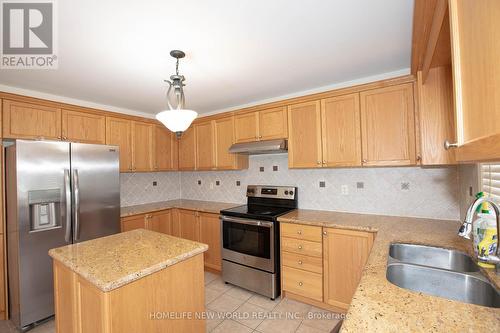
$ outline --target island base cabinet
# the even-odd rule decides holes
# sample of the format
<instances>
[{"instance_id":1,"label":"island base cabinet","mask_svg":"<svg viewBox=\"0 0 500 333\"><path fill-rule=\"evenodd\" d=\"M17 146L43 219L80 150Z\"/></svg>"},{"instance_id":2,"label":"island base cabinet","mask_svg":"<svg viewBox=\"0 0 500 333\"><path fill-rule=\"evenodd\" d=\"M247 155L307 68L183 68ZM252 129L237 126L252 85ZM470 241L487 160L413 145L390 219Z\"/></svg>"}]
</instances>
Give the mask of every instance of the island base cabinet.
<instances>
[{"instance_id":1,"label":"island base cabinet","mask_svg":"<svg viewBox=\"0 0 500 333\"><path fill-rule=\"evenodd\" d=\"M125 333L148 332L205 332L204 306L204 287L203 254L199 254L191 258L108 292L102 291L74 272L54 259L54 279L55 315L56 333Z\"/></svg>"}]
</instances>

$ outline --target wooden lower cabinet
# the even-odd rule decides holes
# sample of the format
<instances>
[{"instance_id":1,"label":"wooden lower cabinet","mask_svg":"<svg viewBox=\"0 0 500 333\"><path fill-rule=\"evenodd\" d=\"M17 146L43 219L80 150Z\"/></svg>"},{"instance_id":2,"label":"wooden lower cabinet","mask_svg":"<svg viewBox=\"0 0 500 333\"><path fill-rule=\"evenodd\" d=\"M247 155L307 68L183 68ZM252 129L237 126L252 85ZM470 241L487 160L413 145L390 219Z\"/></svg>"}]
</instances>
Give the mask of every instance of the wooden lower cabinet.
<instances>
[{"instance_id":1,"label":"wooden lower cabinet","mask_svg":"<svg viewBox=\"0 0 500 333\"><path fill-rule=\"evenodd\" d=\"M198 212L190 210L179 209L178 212L178 237L187 239L195 241L199 241L200 230L199 225Z\"/></svg>"},{"instance_id":2,"label":"wooden lower cabinet","mask_svg":"<svg viewBox=\"0 0 500 333\"><path fill-rule=\"evenodd\" d=\"M287 223L280 223L281 233L281 267L283 296L295 299L320 307L336 311L344 311L348 309L353 295L358 285L362 271L372 247L374 234L369 232L357 231Z\"/></svg>"},{"instance_id":3,"label":"wooden lower cabinet","mask_svg":"<svg viewBox=\"0 0 500 333\"><path fill-rule=\"evenodd\" d=\"M222 267L221 248L222 237L221 236L221 223L219 218L219 214L216 214L200 212L199 214L200 234L200 242L208 245L209 249L204 254L205 262L205 266L216 270L221 271Z\"/></svg>"},{"instance_id":4,"label":"wooden lower cabinet","mask_svg":"<svg viewBox=\"0 0 500 333\"><path fill-rule=\"evenodd\" d=\"M360 280L362 271L367 260L373 244L373 233L358 231L329 228L324 228L323 250L324 286L324 302L333 306L346 309L349 307L352 298Z\"/></svg>"},{"instance_id":5,"label":"wooden lower cabinet","mask_svg":"<svg viewBox=\"0 0 500 333\"><path fill-rule=\"evenodd\" d=\"M4 265L4 249L3 236L0 232L0 320L5 319L6 309L6 292L5 285L6 287L6 282L4 278L4 275L6 271L6 265Z\"/></svg>"},{"instance_id":6,"label":"wooden lower cabinet","mask_svg":"<svg viewBox=\"0 0 500 333\"><path fill-rule=\"evenodd\" d=\"M55 319L56 331L60 333L124 333L147 332L205 332L205 319L194 317L194 313L201 313L205 311L204 298L203 256L200 254L108 292L102 291L57 261L54 261L54 277ZM170 320L162 316L172 313L193 313L193 318ZM157 319L151 318L155 315L161 316Z\"/></svg>"},{"instance_id":7,"label":"wooden lower cabinet","mask_svg":"<svg viewBox=\"0 0 500 333\"><path fill-rule=\"evenodd\" d=\"M121 232L125 232L133 230L142 228L147 229L147 215L149 214L139 214L141 215L137 215L121 218Z\"/></svg>"}]
</instances>

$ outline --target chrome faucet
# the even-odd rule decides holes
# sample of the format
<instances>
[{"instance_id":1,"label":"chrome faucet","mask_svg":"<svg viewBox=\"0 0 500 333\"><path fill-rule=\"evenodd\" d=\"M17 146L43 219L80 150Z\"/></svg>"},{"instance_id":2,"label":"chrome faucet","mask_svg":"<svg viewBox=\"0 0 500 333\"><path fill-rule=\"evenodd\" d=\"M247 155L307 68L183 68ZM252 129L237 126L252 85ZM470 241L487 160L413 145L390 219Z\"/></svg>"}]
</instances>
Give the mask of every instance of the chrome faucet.
<instances>
[{"instance_id":1,"label":"chrome faucet","mask_svg":"<svg viewBox=\"0 0 500 333\"><path fill-rule=\"evenodd\" d=\"M458 235L467 239L471 239L471 234L473 230L473 220L474 214L480 204L486 202L494 209L496 217L497 235L496 239L497 243L496 254L494 255L490 255L488 254L482 255L478 252L478 260L485 263L493 264L497 265L497 273L499 268L500 260L499 252L500 218L500 210L498 205L490 199L486 197L480 197L473 202L468 209L464 221L459 230Z\"/></svg>"}]
</instances>

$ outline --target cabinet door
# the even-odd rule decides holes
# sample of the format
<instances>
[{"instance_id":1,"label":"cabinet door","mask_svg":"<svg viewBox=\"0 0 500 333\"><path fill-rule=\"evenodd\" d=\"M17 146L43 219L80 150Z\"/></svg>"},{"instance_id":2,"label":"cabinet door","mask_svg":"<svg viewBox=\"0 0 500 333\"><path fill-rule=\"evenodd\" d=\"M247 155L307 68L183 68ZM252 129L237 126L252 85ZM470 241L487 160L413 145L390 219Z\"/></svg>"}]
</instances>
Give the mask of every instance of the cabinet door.
<instances>
[{"instance_id":1,"label":"cabinet door","mask_svg":"<svg viewBox=\"0 0 500 333\"><path fill-rule=\"evenodd\" d=\"M148 227L148 214L145 215L143 214L139 215L121 218L121 232L124 232L136 229L142 228L147 229Z\"/></svg>"},{"instance_id":2,"label":"cabinet door","mask_svg":"<svg viewBox=\"0 0 500 333\"><path fill-rule=\"evenodd\" d=\"M105 120L105 116L86 112L73 111L67 110L62 110L62 138L69 141L76 142L99 144L105 144L105 135L106 131Z\"/></svg>"},{"instance_id":3,"label":"cabinet door","mask_svg":"<svg viewBox=\"0 0 500 333\"><path fill-rule=\"evenodd\" d=\"M152 124L133 121L132 124L132 136L133 140L132 151L133 161L132 163L133 171L153 171L153 133L154 125Z\"/></svg>"},{"instance_id":4,"label":"cabinet door","mask_svg":"<svg viewBox=\"0 0 500 333\"><path fill-rule=\"evenodd\" d=\"M258 112L253 112L249 113L241 114L235 116L235 143L258 141L258 128L257 124L258 120Z\"/></svg>"},{"instance_id":5,"label":"cabinet door","mask_svg":"<svg viewBox=\"0 0 500 333\"><path fill-rule=\"evenodd\" d=\"M319 101L315 101L288 106L289 146L289 168L313 168L322 166L321 127L321 114Z\"/></svg>"},{"instance_id":6,"label":"cabinet door","mask_svg":"<svg viewBox=\"0 0 500 333\"><path fill-rule=\"evenodd\" d=\"M418 71L419 111L419 121L421 149L421 161L423 165L431 165L452 164L456 163L455 158L455 152L453 149L445 150L443 143L447 140L451 142L455 142L455 132L453 100L453 86L451 68L450 66L430 68L425 84L423 83L422 72Z\"/></svg>"},{"instance_id":7,"label":"cabinet door","mask_svg":"<svg viewBox=\"0 0 500 333\"><path fill-rule=\"evenodd\" d=\"M166 211L155 212L151 214L150 213L151 217L149 221L149 229L158 232L170 235L172 235L172 215L170 210L164 210Z\"/></svg>"},{"instance_id":8,"label":"cabinet door","mask_svg":"<svg viewBox=\"0 0 500 333\"><path fill-rule=\"evenodd\" d=\"M106 117L106 144L119 146L120 152L120 171L123 172L132 171L132 136L131 121L125 119L112 117Z\"/></svg>"},{"instance_id":9,"label":"cabinet door","mask_svg":"<svg viewBox=\"0 0 500 333\"><path fill-rule=\"evenodd\" d=\"M213 214L200 212L199 214L200 218L199 224L200 222L200 242L208 245L209 249L204 254L205 266L210 268L215 269L220 271L222 267L221 248L221 225L218 214Z\"/></svg>"},{"instance_id":10,"label":"cabinet door","mask_svg":"<svg viewBox=\"0 0 500 333\"><path fill-rule=\"evenodd\" d=\"M196 133L196 164L197 170L210 170L215 168L214 151L214 144L213 125L211 121L199 123L194 125Z\"/></svg>"},{"instance_id":11,"label":"cabinet door","mask_svg":"<svg viewBox=\"0 0 500 333\"><path fill-rule=\"evenodd\" d=\"M179 141L179 170L196 170L196 142L195 137L196 139L195 133L194 126L190 126L183 134Z\"/></svg>"},{"instance_id":12,"label":"cabinet door","mask_svg":"<svg viewBox=\"0 0 500 333\"><path fill-rule=\"evenodd\" d=\"M365 91L360 93L361 103L361 123L363 166L415 165L416 159L413 87L412 83Z\"/></svg>"},{"instance_id":13,"label":"cabinet door","mask_svg":"<svg viewBox=\"0 0 500 333\"><path fill-rule=\"evenodd\" d=\"M197 212L188 210L179 209L179 224L180 232L179 237L195 241L199 241L199 232L200 234L199 225L199 221L197 216Z\"/></svg>"},{"instance_id":14,"label":"cabinet door","mask_svg":"<svg viewBox=\"0 0 500 333\"><path fill-rule=\"evenodd\" d=\"M258 113L259 119L258 124L259 140L267 140L274 139L287 138L288 136L287 114L286 107L281 107L260 111Z\"/></svg>"},{"instance_id":15,"label":"cabinet door","mask_svg":"<svg viewBox=\"0 0 500 333\"><path fill-rule=\"evenodd\" d=\"M214 120L214 132L216 169L220 170L225 169L236 169L244 167L239 162L242 160L246 160L248 165L248 157L246 156L231 154L228 151L230 147L234 142L234 117L226 117Z\"/></svg>"},{"instance_id":16,"label":"cabinet door","mask_svg":"<svg viewBox=\"0 0 500 333\"><path fill-rule=\"evenodd\" d=\"M331 167L340 166L361 166L361 130L359 102L359 93L348 95L321 100L322 145L323 166Z\"/></svg>"},{"instance_id":17,"label":"cabinet door","mask_svg":"<svg viewBox=\"0 0 500 333\"><path fill-rule=\"evenodd\" d=\"M154 128L154 169L157 171L161 171L176 170L178 167L178 143L174 133L173 133L161 125L156 125Z\"/></svg>"},{"instance_id":18,"label":"cabinet door","mask_svg":"<svg viewBox=\"0 0 500 333\"><path fill-rule=\"evenodd\" d=\"M500 1L493 0L470 1L466 0L449 0L453 73L457 139L459 146L456 157L458 161L475 161L496 160L500 159L500 16Z\"/></svg>"},{"instance_id":19,"label":"cabinet door","mask_svg":"<svg viewBox=\"0 0 500 333\"><path fill-rule=\"evenodd\" d=\"M61 139L61 109L53 107L44 106L28 103L5 100L3 102L3 136L4 138L51 139Z\"/></svg>"},{"instance_id":20,"label":"cabinet door","mask_svg":"<svg viewBox=\"0 0 500 333\"><path fill-rule=\"evenodd\" d=\"M323 247L324 291L324 302L331 305L345 309L349 307L353 295L359 283L362 271L370 253L373 242L373 233L329 228L324 228Z\"/></svg>"}]
</instances>

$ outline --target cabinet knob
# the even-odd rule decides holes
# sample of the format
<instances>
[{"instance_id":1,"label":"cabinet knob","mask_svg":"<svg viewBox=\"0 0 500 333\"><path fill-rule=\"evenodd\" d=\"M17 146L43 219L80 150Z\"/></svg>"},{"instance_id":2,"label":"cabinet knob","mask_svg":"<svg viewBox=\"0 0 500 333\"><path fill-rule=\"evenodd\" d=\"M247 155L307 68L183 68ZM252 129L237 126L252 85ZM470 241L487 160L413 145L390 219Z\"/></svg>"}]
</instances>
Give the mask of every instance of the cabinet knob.
<instances>
[{"instance_id":1,"label":"cabinet knob","mask_svg":"<svg viewBox=\"0 0 500 333\"><path fill-rule=\"evenodd\" d=\"M452 148L458 148L458 143L450 143L447 139L444 143L444 146L445 150L448 150Z\"/></svg>"},{"instance_id":2,"label":"cabinet knob","mask_svg":"<svg viewBox=\"0 0 500 333\"><path fill-rule=\"evenodd\" d=\"M60 136L56 137L60 140L63 138Z\"/></svg>"},{"instance_id":3,"label":"cabinet knob","mask_svg":"<svg viewBox=\"0 0 500 333\"><path fill-rule=\"evenodd\" d=\"M327 235L327 231L324 231L322 232L325 237Z\"/></svg>"},{"instance_id":4,"label":"cabinet knob","mask_svg":"<svg viewBox=\"0 0 500 333\"><path fill-rule=\"evenodd\" d=\"M300 251L302 249L302 245L299 245L298 248Z\"/></svg>"},{"instance_id":5,"label":"cabinet knob","mask_svg":"<svg viewBox=\"0 0 500 333\"><path fill-rule=\"evenodd\" d=\"M417 161L421 161L422 159L423 158L419 155L417 155L416 159Z\"/></svg>"},{"instance_id":6,"label":"cabinet knob","mask_svg":"<svg viewBox=\"0 0 500 333\"><path fill-rule=\"evenodd\" d=\"M303 282L299 282L298 284L299 286L303 286Z\"/></svg>"},{"instance_id":7,"label":"cabinet knob","mask_svg":"<svg viewBox=\"0 0 500 333\"><path fill-rule=\"evenodd\" d=\"M326 159L325 161L324 159L322 163L326 165L327 164Z\"/></svg>"},{"instance_id":8,"label":"cabinet knob","mask_svg":"<svg viewBox=\"0 0 500 333\"><path fill-rule=\"evenodd\" d=\"M363 159L362 162L363 163L367 163L368 162L367 159Z\"/></svg>"},{"instance_id":9,"label":"cabinet knob","mask_svg":"<svg viewBox=\"0 0 500 333\"><path fill-rule=\"evenodd\" d=\"M257 138L261 139L262 137L262 135L258 135L260 136Z\"/></svg>"},{"instance_id":10,"label":"cabinet knob","mask_svg":"<svg viewBox=\"0 0 500 333\"><path fill-rule=\"evenodd\" d=\"M321 161L317 161L317 164L320 165L323 163Z\"/></svg>"},{"instance_id":11,"label":"cabinet knob","mask_svg":"<svg viewBox=\"0 0 500 333\"><path fill-rule=\"evenodd\" d=\"M300 259L298 262L299 265L302 265L303 263Z\"/></svg>"},{"instance_id":12,"label":"cabinet knob","mask_svg":"<svg viewBox=\"0 0 500 333\"><path fill-rule=\"evenodd\" d=\"M303 233L301 232L303 231L299 230L298 229L297 234L301 235Z\"/></svg>"}]
</instances>

